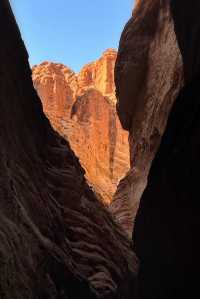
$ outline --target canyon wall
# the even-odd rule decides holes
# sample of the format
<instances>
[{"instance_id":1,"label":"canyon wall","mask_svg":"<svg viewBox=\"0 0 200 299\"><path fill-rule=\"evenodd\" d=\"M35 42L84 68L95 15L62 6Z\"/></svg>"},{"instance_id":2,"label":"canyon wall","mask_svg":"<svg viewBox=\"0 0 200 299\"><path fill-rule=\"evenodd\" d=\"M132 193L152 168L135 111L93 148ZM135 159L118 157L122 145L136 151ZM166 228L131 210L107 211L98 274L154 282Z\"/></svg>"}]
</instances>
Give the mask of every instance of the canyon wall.
<instances>
[{"instance_id":1,"label":"canyon wall","mask_svg":"<svg viewBox=\"0 0 200 299\"><path fill-rule=\"evenodd\" d=\"M174 30L174 26L169 7L165 2L153 1L142 3L142 1L138 1L134 10L133 16L126 25L121 37L115 71L115 77L117 92L117 108L120 120L124 128L129 131L129 139L131 168L126 177L121 182L115 195L111 208L112 213L116 215L120 220L122 225L131 236L133 228L133 220L135 217L141 196L147 184L147 178L151 164L160 143L163 133L165 129L169 113L173 103L183 85L183 65L180 51ZM120 215L124 210L126 217Z\"/></svg>"},{"instance_id":2,"label":"canyon wall","mask_svg":"<svg viewBox=\"0 0 200 299\"><path fill-rule=\"evenodd\" d=\"M199 297L199 251L198 232L200 225L199 208L199 153L200 115L199 86L200 78L199 73L200 61L199 48L200 26L199 16L200 4L197 0L192 2L175 0L171 1L159 0L142 1L138 0L132 16L122 33L117 60L115 72L117 91L117 107L122 126L129 131L131 162L131 168L127 176L121 181L111 207L123 226L131 235L132 229L130 218L134 219L137 212L133 235L134 247L140 261L140 267L138 281L140 299L156 299L195 298Z\"/></svg>"},{"instance_id":3,"label":"canyon wall","mask_svg":"<svg viewBox=\"0 0 200 299\"><path fill-rule=\"evenodd\" d=\"M120 180L125 174L129 168L128 136L127 132L122 129L117 115L115 106L116 100L115 96L114 69L117 53L114 49L109 49L105 51L100 59L83 67L81 71L77 74L64 65L47 62L45 62L37 66L33 67L33 77L34 85L42 100L44 111L55 129L63 136L68 139L72 148L80 159L80 161L86 171L86 176L88 181L95 191L105 203L110 203L113 195Z\"/></svg>"},{"instance_id":4,"label":"canyon wall","mask_svg":"<svg viewBox=\"0 0 200 299\"><path fill-rule=\"evenodd\" d=\"M22 40L8 1L1 0L0 5L0 75L0 220L0 298L15 299L92 298L135 298L135 278L137 271L137 260L132 249L132 245L104 207L89 187L84 177L84 171L70 147L68 142L53 130L48 120L43 113L41 103L33 86L27 53ZM66 95L72 91L66 88ZM67 111L68 106L63 103ZM70 70L66 75L70 75Z\"/></svg>"}]
</instances>

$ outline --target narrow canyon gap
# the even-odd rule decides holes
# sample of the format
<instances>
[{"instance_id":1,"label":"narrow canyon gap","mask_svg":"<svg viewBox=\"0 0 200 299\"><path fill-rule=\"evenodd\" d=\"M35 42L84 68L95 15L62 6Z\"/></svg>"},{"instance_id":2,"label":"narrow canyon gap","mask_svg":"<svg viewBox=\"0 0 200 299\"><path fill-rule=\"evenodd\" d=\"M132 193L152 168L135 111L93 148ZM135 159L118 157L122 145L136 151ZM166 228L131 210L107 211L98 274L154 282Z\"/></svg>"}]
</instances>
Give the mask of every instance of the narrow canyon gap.
<instances>
[{"instance_id":1,"label":"narrow canyon gap","mask_svg":"<svg viewBox=\"0 0 200 299\"><path fill-rule=\"evenodd\" d=\"M69 143L53 130L48 120L43 113L40 100L33 86L31 70L28 63L28 55L22 40L8 0L0 0L0 7L0 113L0 259L0 298L11 299L93 298L135 298L135 281L138 264L136 257L133 252L132 245L118 225L113 220L110 214L98 200L96 196L87 184L84 175L84 171L70 147Z\"/></svg>"}]
</instances>

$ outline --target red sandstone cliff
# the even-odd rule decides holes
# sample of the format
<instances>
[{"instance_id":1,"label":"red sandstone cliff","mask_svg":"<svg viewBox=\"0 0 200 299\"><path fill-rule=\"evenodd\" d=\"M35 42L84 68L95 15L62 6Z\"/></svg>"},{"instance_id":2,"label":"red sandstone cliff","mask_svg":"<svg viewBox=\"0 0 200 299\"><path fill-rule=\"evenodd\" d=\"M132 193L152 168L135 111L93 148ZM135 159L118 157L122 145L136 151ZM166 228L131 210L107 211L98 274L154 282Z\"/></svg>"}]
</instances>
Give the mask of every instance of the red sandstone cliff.
<instances>
[{"instance_id":1,"label":"red sandstone cliff","mask_svg":"<svg viewBox=\"0 0 200 299\"><path fill-rule=\"evenodd\" d=\"M115 94L114 73L114 69L117 53L114 49L109 49L105 51L100 59L83 67L79 74L75 73L67 67L61 64L45 62L40 65L33 67L33 79L35 87L42 100L44 110L51 122L53 126L60 134L68 139L73 149L79 158L86 171L86 175L89 182L101 196L105 202L110 202L119 181L125 174L129 167L128 134L122 129L116 113L115 105L116 101Z\"/></svg>"}]
</instances>

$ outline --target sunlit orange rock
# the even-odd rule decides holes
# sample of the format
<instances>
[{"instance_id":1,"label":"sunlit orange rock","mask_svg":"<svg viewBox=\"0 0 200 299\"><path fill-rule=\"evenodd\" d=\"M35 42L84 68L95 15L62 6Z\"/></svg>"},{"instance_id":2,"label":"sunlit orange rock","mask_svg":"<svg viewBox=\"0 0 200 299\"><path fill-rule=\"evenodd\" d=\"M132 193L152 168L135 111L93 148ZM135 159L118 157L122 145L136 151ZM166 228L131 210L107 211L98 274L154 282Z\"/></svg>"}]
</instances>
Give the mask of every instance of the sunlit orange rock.
<instances>
[{"instance_id":1,"label":"sunlit orange rock","mask_svg":"<svg viewBox=\"0 0 200 299\"><path fill-rule=\"evenodd\" d=\"M105 51L100 59L83 67L78 76L78 81L79 89L78 93L81 94L86 90L89 88L95 88L99 90L104 96L109 96L114 102L115 100L115 95L114 72L114 66L116 61L117 53L114 49L109 49Z\"/></svg>"},{"instance_id":2,"label":"sunlit orange rock","mask_svg":"<svg viewBox=\"0 0 200 299\"><path fill-rule=\"evenodd\" d=\"M61 64L45 62L37 66L33 67L33 78L34 84L43 102L43 107L53 126L58 132L69 140L72 147L75 152L80 159L81 163L86 171L86 175L89 182L104 201L108 203L111 199L121 178L125 175L129 167L128 137L128 133L123 130L117 116L115 106L116 100L115 96L114 69L117 53L114 49L109 49L105 51L100 59L83 67L81 71L77 74L67 67Z\"/></svg>"}]
</instances>

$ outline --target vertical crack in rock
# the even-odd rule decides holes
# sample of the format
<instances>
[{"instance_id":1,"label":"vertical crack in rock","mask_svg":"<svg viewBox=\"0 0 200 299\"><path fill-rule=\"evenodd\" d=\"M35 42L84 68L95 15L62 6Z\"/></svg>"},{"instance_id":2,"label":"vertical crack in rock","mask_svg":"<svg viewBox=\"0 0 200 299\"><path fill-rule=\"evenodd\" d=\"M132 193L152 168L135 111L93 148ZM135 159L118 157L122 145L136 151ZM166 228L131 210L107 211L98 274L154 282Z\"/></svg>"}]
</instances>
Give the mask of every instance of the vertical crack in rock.
<instances>
[{"instance_id":1,"label":"vertical crack in rock","mask_svg":"<svg viewBox=\"0 0 200 299\"><path fill-rule=\"evenodd\" d=\"M113 111L112 107L111 107L109 115L109 137L110 143L109 148L110 146L109 152L110 156L109 163L111 177L112 181L114 177L114 169L115 155L117 139L117 131L116 120L116 116L114 112Z\"/></svg>"},{"instance_id":2,"label":"vertical crack in rock","mask_svg":"<svg viewBox=\"0 0 200 299\"><path fill-rule=\"evenodd\" d=\"M33 86L27 53L22 40L8 0L0 0L0 57L1 61L0 68L0 298L10 299L79 298L135 298L135 280L138 264L131 244L105 208L98 200L85 181L84 172L66 140L59 136L52 128L43 113L41 103Z\"/></svg>"}]
</instances>

